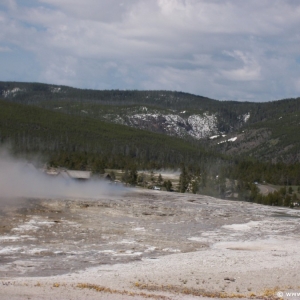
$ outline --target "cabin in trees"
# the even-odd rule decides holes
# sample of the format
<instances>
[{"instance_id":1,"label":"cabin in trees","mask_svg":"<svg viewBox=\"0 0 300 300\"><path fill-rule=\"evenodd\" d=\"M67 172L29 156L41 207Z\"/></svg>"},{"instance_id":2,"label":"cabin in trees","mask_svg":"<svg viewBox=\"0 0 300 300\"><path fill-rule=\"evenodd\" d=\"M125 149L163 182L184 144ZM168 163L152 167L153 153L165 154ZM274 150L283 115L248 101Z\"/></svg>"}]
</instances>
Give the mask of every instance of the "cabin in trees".
<instances>
[{"instance_id":1,"label":"cabin in trees","mask_svg":"<svg viewBox=\"0 0 300 300\"><path fill-rule=\"evenodd\" d=\"M58 177L58 178L71 179L82 181L85 181L90 179L91 177L91 172L89 171L72 170L60 169L50 169L45 171L47 175Z\"/></svg>"},{"instance_id":2,"label":"cabin in trees","mask_svg":"<svg viewBox=\"0 0 300 300\"><path fill-rule=\"evenodd\" d=\"M54 177L68 179L72 179L81 181L85 181L91 179L92 177L92 172L90 171L73 170L50 168L52 169L45 170L45 173ZM105 174L96 175L94 176L95 180L96 178L109 181L113 181L113 179L109 173L103 173Z\"/></svg>"},{"instance_id":3,"label":"cabin in trees","mask_svg":"<svg viewBox=\"0 0 300 300\"><path fill-rule=\"evenodd\" d=\"M69 177L69 178L82 181L87 180L91 178L91 173L90 171L86 171L70 170L66 170L66 172Z\"/></svg>"}]
</instances>

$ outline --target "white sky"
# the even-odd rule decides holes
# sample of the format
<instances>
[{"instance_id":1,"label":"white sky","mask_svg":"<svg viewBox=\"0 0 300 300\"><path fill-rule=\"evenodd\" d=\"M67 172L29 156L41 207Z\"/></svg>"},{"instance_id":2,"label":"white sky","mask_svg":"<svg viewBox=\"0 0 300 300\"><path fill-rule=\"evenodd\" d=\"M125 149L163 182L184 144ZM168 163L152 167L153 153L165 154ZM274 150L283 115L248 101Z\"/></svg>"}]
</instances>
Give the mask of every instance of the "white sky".
<instances>
[{"instance_id":1,"label":"white sky","mask_svg":"<svg viewBox=\"0 0 300 300\"><path fill-rule=\"evenodd\" d=\"M81 88L104 89L157 89L181 91L223 100L265 101L300 96L300 0L126 0L0 0L0 81L32 81L68 85Z\"/></svg>"}]
</instances>

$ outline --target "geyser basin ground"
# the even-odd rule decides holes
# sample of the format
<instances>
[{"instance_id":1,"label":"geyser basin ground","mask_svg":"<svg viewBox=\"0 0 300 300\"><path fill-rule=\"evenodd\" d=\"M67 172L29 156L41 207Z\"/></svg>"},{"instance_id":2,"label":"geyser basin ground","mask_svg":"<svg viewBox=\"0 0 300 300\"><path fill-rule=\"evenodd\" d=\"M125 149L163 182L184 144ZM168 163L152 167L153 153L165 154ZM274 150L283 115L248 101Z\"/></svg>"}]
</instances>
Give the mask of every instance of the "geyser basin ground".
<instances>
[{"instance_id":1,"label":"geyser basin ground","mask_svg":"<svg viewBox=\"0 0 300 300\"><path fill-rule=\"evenodd\" d=\"M0 299L144 299L149 293L152 298L163 299L197 299L201 295L207 297L242 297L247 298L265 296L275 299L278 291L300 291L300 211L232 201L221 200L206 196L134 189L130 189L124 195L104 196L94 199L6 199L2 204L0 223Z\"/></svg>"}]
</instances>

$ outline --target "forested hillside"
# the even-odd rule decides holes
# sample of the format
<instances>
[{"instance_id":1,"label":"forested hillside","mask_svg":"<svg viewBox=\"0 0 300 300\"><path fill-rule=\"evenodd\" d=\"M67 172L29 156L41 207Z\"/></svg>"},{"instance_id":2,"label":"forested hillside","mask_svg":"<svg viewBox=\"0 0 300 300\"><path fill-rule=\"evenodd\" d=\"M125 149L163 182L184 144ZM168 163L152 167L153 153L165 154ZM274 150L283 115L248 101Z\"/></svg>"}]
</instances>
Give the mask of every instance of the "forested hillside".
<instances>
[{"instance_id":1,"label":"forested hillside","mask_svg":"<svg viewBox=\"0 0 300 300\"><path fill-rule=\"evenodd\" d=\"M215 115L216 119L216 130L222 132L227 132L240 127L243 115L248 113L251 104L241 107L238 102L226 103L200 96L196 96L188 93L165 91L134 91L104 90L100 91L94 90L84 90L63 86L59 86L35 83L0 82L0 95L7 100L20 103L39 106L39 107L54 110L59 110L67 114L82 115L87 115L91 117L115 123L119 123L139 128L140 124L136 124L128 119L137 114L149 114L153 115L164 114L181 117L185 119L194 114L201 116L207 112L211 115ZM144 129L160 132L162 128L161 119L150 121ZM152 122L159 122L158 126L151 127ZM177 123L177 128L181 128L184 122ZM187 123L187 130L191 129Z\"/></svg>"},{"instance_id":2,"label":"forested hillside","mask_svg":"<svg viewBox=\"0 0 300 300\"><path fill-rule=\"evenodd\" d=\"M36 107L0 100L0 135L2 144L10 144L15 152L29 152L42 153L57 161L66 158L61 163L74 168L80 165L80 169L85 169L103 161L106 167L124 167L130 162L134 161L135 165L141 168L149 167L156 168L178 167L182 163L197 165L213 159L217 159L218 156L199 147L186 142L180 139L136 129L125 126L103 122L92 118L67 115L59 112L50 111Z\"/></svg>"},{"instance_id":3,"label":"forested hillside","mask_svg":"<svg viewBox=\"0 0 300 300\"><path fill-rule=\"evenodd\" d=\"M294 163L300 161L299 140L296 133L299 127L300 103L300 98L275 101L263 103L238 102L234 101L219 101L200 96L180 92L166 91L155 91L85 90L62 86L36 83L0 82L0 94L7 101L31 105L50 110L80 117L118 124L163 134L182 138L189 141L198 140L206 147L210 147L210 151L217 151L225 154L252 157L264 161ZM212 140L212 136L219 137Z\"/></svg>"},{"instance_id":4,"label":"forested hillside","mask_svg":"<svg viewBox=\"0 0 300 300\"><path fill-rule=\"evenodd\" d=\"M267 119L263 121L251 124L248 124L230 135L231 138L235 137L237 139L233 142L222 142L229 139L229 137L218 139L213 142L214 148L229 155L238 155L242 157L252 157L262 161L276 163L276 162L295 163L300 162L300 139L298 134L300 126L300 114L298 111L286 113L279 110L274 118Z\"/></svg>"}]
</instances>

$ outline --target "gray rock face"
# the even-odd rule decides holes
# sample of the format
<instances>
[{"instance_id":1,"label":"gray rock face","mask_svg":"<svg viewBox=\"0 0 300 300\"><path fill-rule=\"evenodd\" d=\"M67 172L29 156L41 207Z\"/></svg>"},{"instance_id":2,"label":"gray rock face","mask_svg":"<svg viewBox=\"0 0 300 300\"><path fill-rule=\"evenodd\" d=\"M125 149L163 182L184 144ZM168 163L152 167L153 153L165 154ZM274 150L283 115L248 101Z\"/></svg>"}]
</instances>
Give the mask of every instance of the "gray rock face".
<instances>
[{"instance_id":1,"label":"gray rock face","mask_svg":"<svg viewBox=\"0 0 300 300\"><path fill-rule=\"evenodd\" d=\"M113 120L117 123L124 124L137 128L144 129L167 134L169 135L181 137L190 136L196 139L200 139L208 137L215 134L219 133L217 122L217 116L213 114L204 113L203 115L197 114L187 116L187 117L175 114L147 113L141 114L129 114L122 118L118 117Z\"/></svg>"}]
</instances>

